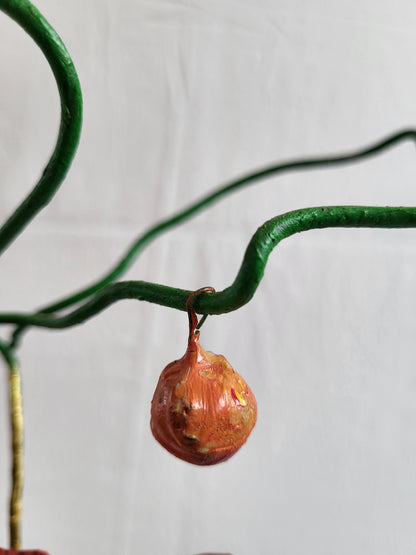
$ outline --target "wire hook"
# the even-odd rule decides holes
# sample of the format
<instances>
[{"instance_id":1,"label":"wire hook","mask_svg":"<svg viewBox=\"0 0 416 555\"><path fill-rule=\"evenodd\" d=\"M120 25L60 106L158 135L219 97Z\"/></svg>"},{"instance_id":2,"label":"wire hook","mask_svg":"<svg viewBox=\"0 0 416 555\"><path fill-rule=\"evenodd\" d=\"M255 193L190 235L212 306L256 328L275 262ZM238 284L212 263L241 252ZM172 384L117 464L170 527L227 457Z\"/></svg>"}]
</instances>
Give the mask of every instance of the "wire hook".
<instances>
[{"instance_id":1,"label":"wire hook","mask_svg":"<svg viewBox=\"0 0 416 555\"><path fill-rule=\"evenodd\" d=\"M207 318L208 314L203 315L198 323L198 318L194 310L191 305L191 302L198 296L202 293L211 292L211 293L216 291L213 287L203 287L193 292L188 298L186 302L186 309L188 313L189 325L189 339L195 338L193 337L198 334L201 327Z\"/></svg>"}]
</instances>

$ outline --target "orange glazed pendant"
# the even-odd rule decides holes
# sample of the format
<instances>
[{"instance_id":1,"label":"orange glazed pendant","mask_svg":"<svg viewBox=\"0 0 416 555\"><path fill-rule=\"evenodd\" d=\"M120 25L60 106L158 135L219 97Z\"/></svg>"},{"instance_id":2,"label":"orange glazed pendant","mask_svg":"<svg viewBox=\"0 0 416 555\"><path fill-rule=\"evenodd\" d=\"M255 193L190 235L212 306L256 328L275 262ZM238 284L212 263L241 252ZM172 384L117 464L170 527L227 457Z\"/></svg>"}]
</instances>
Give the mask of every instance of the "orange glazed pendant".
<instances>
[{"instance_id":1,"label":"orange glazed pendant","mask_svg":"<svg viewBox=\"0 0 416 555\"><path fill-rule=\"evenodd\" d=\"M160 376L153 398L151 408L151 429L156 440L172 454L188 462L198 465L212 465L229 459L246 441L256 422L257 414L257 407L254 395L247 384L222 355L217 355L206 351L199 345L199 334L197 317L189 303L194 295L211 289L206 288L193 293L187 301L190 328L187 351L182 358L171 363L165 368Z\"/></svg>"}]
</instances>

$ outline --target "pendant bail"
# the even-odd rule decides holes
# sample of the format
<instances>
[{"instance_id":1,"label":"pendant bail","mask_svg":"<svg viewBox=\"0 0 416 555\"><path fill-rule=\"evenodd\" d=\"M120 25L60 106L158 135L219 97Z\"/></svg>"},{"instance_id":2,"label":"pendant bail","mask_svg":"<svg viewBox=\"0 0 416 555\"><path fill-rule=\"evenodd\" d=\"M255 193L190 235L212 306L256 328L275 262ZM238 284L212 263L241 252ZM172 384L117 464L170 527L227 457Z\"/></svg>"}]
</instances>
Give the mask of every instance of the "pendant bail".
<instances>
[{"instance_id":1,"label":"pendant bail","mask_svg":"<svg viewBox=\"0 0 416 555\"><path fill-rule=\"evenodd\" d=\"M204 314L198 323L198 318L194 310L191 305L191 302L198 296L203 293L210 292L215 292L215 289L212 287L203 287L193 292L188 298L186 304L186 309L188 313L189 325L189 340L195 339L195 336L199 334L199 330L205 321L209 314Z\"/></svg>"}]
</instances>

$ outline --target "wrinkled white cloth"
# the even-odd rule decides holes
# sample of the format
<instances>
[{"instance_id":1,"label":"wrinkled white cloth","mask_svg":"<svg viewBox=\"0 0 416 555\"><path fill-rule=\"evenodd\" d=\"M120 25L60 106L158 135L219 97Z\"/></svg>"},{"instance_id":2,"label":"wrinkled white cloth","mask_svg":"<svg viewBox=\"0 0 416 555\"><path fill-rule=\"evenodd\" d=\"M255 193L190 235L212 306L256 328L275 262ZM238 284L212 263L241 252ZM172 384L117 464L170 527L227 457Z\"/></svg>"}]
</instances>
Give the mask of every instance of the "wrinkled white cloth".
<instances>
[{"instance_id":1,"label":"wrinkled white cloth","mask_svg":"<svg viewBox=\"0 0 416 555\"><path fill-rule=\"evenodd\" d=\"M26 425L24 546L36 546L55 555L78 553L176 555L213 551L245 555L392 555L415 552L416 473L414 340L416 328L416 230L337 230L310 231L282 241L270 258L264 278L252 302L234 313L209 318L200 332L203 348L225 355L258 397L258 424L246 445L229 462L210 468L193 467L171 456L156 443L149 429L150 403L160 372L172 360L183 355L187 338L187 314L136 301L123 301L81 326L63 331L30 330L20 352L23 369ZM84 95L85 113L81 142L73 168L53 201L0 260L0 311L30 311L90 283L112 266L139 232L226 181L275 161L354 150L416 122L415 86L416 6L414 0L313 1L287 0L228 1L172 0L74 0L70 2L43 0L37 5L62 37L78 69ZM260 224L279 213L307 206L341 204L416 205L416 152L409 142L376 159L344 168L291 174L251 186L151 244L125 277L192 289L210 285L220 290L232 283L250 238ZM53 147L59 121L59 104L53 78L37 47L16 25L0 13L0 215L4 219L36 181ZM8 491L7 381L5 373L0 392L0 545L6 545L6 502Z\"/></svg>"}]
</instances>

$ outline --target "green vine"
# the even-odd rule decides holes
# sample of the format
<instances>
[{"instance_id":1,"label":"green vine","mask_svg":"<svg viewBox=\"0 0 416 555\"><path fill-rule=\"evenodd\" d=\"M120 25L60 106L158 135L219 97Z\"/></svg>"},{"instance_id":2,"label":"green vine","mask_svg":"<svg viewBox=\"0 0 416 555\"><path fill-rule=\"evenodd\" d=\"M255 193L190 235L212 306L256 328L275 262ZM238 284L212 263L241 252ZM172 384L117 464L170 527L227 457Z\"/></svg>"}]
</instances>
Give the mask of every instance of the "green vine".
<instances>
[{"instance_id":1,"label":"green vine","mask_svg":"<svg viewBox=\"0 0 416 555\"><path fill-rule=\"evenodd\" d=\"M4 251L29 223L50 201L64 179L74 157L79 140L82 122L82 96L78 77L73 63L63 43L57 34L45 19L28 0L0 0L0 9L16 21L33 39L38 45L47 59L54 74L60 95L61 107L61 120L57 142L54 151L37 184L30 193L0 229L0 254Z\"/></svg>"},{"instance_id":2,"label":"green vine","mask_svg":"<svg viewBox=\"0 0 416 555\"><path fill-rule=\"evenodd\" d=\"M402 142L409 140L416 142L416 130L408 129L391 135L372 145L350 153L311 158L297 159L267 167L246 175L223 186L170 217L156 224L138 237L110 271L93 283L29 314L0 314L0 323L17 325L9 346L16 348L23 332L29 326L63 329L85 321L118 300L129 298L144 300L184 311L190 291L146 282L113 283L128 270L147 245L163 233L193 217L227 195L260 180L288 172L310 169L325 168L353 163L376 155ZM25 29L40 47L47 58L55 76L61 99L61 124L57 143L53 154L39 182L28 196L0 229L0 253L11 243L30 221L50 200L62 182L72 161L79 139L82 116L82 97L78 78L72 61L61 40L44 18L28 0L0 0L0 8ZM331 227L416 227L416 222L406 209L339 206L341 207L309 208L279 216L262 225L254 235L247 249L241 269L233 284L222 292L202 295L195 301L195 309L206 314L218 314L237 309L251 299L263 275L268 256L280 240L294 233L314 228ZM68 314L58 315L61 310L81 303L87 301Z\"/></svg>"},{"instance_id":3,"label":"green vine","mask_svg":"<svg viewBox=\"0 0 416 555\"><path fill-rule=\"evenodd\" d=\"M94 282L73 293L30 313L0 313L0 324L15 325L10 342L0 341L0 350L16 382L18 374L15 353L24 331L31 327L62 329L82 323L121 299L143 300L181 310L186 310L186 302L192 291L141 281L116 282L130 267L147 246L163 233L193 217L229 194L261 180L287 172L332 167L349 164L380 154L390 148L408 140L416 142L416 129L407 129L391 135L372 145L350 153L320 157L293 160L264 168L230 182L168 218L154 225L137 238L111 270ZM61 120L58 138L54 151L39 181L21 204L0 228L0 255L4 252L30 222L50 201L63 181L74 157L79 139L82 121L82 95L75 67L61 39L34 6L27 0L0 0L0 9L17 22L36 42L47 59L55 77L61 99ZM236 310L251 300L262 279L269 255L280 241L296 233L318 228L343 227L402 228L416 227L416 207L331 206L300 209L276 217L261 225L249 243L240 269L233 283L223 291L201 294L194 299L193 308L200 314L219 314ZM19 541L19 520L22 470L16 470L20 460L16 454L21 445L16 439L13 447L14 456L11 518L13 522L12 543L15 547ZM22 433L15 420L16 434ZM72 311L62 314L63 310L71 307ZM18 407L14 414L22 414Z\"/></svg>"},{"instance_id":4,"label":"green vine","mask_svg":"<svg viewBox=\"0 0 416 555\"><path fill-rule=\"evenodd\" d=\"M233 284L221 292L203 293L196 298L193 306L196 312L203 314L220 314L236 310L248 302L253 296L263 276L269 255L280 241L296 233L312 229L333 227L380 228L407 228L416 227L416 208L404 207L390 208L362 206L331 206L303 209L290 212L269 220L256 231L247 248L241 267ZM57 316L43 313L33 314L14 313L0 314L0 323L15 324L21 326L32 326L55 329L67 328L84 322L118 301L124 299L142 300L181 310L186 310L186 302L192 291L174 288L163 285L141 281L117 282L105 287L88 301L73 311L63 316Z\"/></svg>"}]
</instances>

